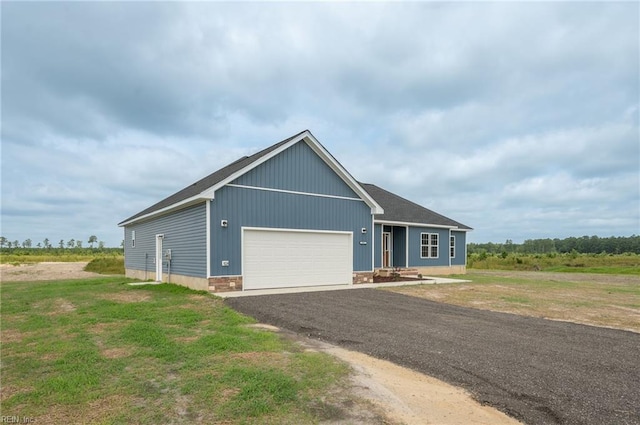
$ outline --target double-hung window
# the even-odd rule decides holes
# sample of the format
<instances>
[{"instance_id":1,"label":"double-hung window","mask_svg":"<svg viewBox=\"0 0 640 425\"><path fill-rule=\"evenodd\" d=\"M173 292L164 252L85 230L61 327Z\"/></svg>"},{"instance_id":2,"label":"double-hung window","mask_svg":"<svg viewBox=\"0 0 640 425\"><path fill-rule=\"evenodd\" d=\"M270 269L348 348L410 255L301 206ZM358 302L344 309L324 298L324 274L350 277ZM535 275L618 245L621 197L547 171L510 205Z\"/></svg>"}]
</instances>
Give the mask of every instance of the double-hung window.
<instances>
[{"instance_id":1,"label":"double-hung window","mask_svg":"<svg viewBox=\"0 0 640 425\"><path fill-rule=\"evenodd\" d=\"M132 230L131 233L131 247L135 247L135 230Z\"/></svg>"},{"instance_id":2,"label":"double-hung window","mask_svg":"<svg viewBox=\"0 0 640 425\"><path fill-rule=\"evenodd\" d=\"M455 236L450 236L450 257L453 258L455 257Z\"/></svg>"},{"instance_id":3,"label":"double-hung window","mask_svg":"<svg viewBox=\"0 0 640 425\"><path fill-rule=\"evenodd\" d=\"M438 249L439 235L436 233L421 233L421 258L438 258Z\"/></svg>"}]
</instances>

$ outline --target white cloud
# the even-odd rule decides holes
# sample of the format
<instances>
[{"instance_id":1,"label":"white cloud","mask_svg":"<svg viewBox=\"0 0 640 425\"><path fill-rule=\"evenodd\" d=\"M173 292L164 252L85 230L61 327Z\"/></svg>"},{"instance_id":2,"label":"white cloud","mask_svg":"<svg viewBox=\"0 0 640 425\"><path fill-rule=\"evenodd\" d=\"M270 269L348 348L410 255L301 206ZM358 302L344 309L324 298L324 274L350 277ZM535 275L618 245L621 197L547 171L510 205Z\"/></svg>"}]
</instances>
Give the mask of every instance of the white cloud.
<instances>
[{"instance_id":1,"label":"white cloud","mask_svg":"<svg viewBox=\"0 0 640 425\"><path fill-rule=\"evenodd\" d=\"M308 127L357 179L377 184L475 228L474 240L521 239L546 235L638 233L640 148L638 129L639 70L638 5L634 3L382 3L364 4L326 3L262 4L200 3L147 3L6 3L2 10L2 232L8 238L71 237L97 227L109 244L119 244L121 232L114 224L224 165Z\"/></svg>"}]
</instances>

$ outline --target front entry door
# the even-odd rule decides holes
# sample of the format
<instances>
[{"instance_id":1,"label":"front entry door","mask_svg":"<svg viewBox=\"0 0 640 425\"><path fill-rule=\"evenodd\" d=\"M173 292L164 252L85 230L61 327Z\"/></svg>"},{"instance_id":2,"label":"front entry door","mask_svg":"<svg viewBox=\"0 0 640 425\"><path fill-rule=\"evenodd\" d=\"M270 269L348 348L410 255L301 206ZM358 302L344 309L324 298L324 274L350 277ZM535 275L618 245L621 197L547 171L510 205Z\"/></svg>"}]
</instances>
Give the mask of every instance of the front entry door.
<instances>
[{"instance_id":1,"label":"front entry door","mask_svg":"<svg viewBox=\"0 0 640 425\"><path fill-rule=\"evenodd\" d=\"M382 244L383 252L383 268L388 268L392 266L391 261L391 234L388 232L383 232L383 240Z\"/></svg>"},{"instance_id":2,"label":"front entry door","mask_svg":"<svg viewBox=\"0 0 640 425\"><path fill-rule=\"evenodd\" d=\"M156 235L156 243L155 262L156 282L162 282L163 260L163 241L164 235Z\"/></svg>"}]
</instances>

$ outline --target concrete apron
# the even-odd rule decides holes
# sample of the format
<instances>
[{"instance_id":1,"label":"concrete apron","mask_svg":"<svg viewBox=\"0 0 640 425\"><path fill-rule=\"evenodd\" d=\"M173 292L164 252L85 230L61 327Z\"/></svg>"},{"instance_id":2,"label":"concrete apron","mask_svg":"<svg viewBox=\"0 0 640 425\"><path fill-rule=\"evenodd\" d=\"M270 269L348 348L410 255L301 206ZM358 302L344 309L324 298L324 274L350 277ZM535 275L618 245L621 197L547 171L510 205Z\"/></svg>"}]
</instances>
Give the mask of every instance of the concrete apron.
<instances>
[{"instance_id":1,"label":"concrete apron","mask_svg":"<svg viewBox=\"0 0 640 425\"><path fill-rule=\"evenodd\" d=\"M471 281L465 280L436 277L429 277L419 281L403 281L397 282L375 283L361 284L339 285L300 287L285 288L265 289L239 291L221 292L212 293L215 295L224 298L242 297L251 296L311 292L328 291L345 290L367 288L373 288L392 287L413 285L432 284L465 283Z\"/></svg>"}]
</instances>

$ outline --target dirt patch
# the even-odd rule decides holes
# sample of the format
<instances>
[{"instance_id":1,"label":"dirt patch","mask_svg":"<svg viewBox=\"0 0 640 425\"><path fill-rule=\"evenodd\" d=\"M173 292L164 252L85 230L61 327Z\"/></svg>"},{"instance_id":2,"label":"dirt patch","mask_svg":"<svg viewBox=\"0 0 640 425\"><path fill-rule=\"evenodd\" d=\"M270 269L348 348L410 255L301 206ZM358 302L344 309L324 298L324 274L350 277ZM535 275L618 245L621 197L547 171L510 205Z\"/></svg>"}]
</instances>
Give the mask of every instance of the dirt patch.
<instances>
[{"instance_id":1,"label":"dirt patch","mask_svg":"<svg viewBox=\"0 0 640 425\"><path fill-rule=\"evenodd\" d=\"M152 297L148 294L140 291L124 291L122 292L104 295L101 296L102 299L118 302L125 303L131 303L149 301Z\"/></svg>"},{"instance_id":2,"label":"dirt patch","mask_svg":"<svg viewBox=\"0 0 640 425\"><path fill-rule=\"evenodd\" d=\"M43 263L14 265L8 264L0 264L0 282L31 281L60 280L79 279L103 276L97 273L87 272L83 270L89 262L41 262Z\"/></svg>"},{"instance_id":3,"label":"dirt patch","mask_svg":"<svg viewBox=\"0 0 640 425\"><path fill-rule=\"evenodd\" d=\"M22 387L18 387L9 385L2 385L0 388L0 402L3 402L8 399L15 395L22 393L26 393L30 392L34 390L34 388L29 386Z\"/></svg>"},{"instance_id":4,"label":"dirt patch","mask_svg":"<svg viewBox=\"0 0 640 425\"><path fill-rule=\"evenodd\" d=\"M52 311L48 312L47 315L53 315L66 314L72 312L76 310L76 308L74 304L67 300L62 298L58 298L53 301Z\"/></svg>"},{"instance_id":5,"label":"dirt patch","mask_svg":"<svg viewBox=\"0 0 640 425\"><path fill-rule=\"evenodd\" d=\"M320 400L318 407L327 411L327 415L338 416L323 422L334 425L343 424L392 424L421 425L425 424L472 425L512 425L521 423L501 412L488 406L484 406L472 399L471 395L463 390L436 379L383 360L323 342L302 337L294 333L282 330L274 326L265 324L257 324L253 326L282 333L286 338L293 339L299 343L307 350L325 352L349 364L353 371L349 388L343 389L352 396L346 398L340 390L326 401ZM336 406L336 399L341 400Z\"/></svg>"},{"instance_id":6,"label":"dirt patch","mask_svg":"<svg viewBox=\"0 0 640 425\"><path fill-rule=\"evenodd\" d=\"M105 349L101 351L102 356L106 358L111 359L127 357L131 354L129 349L122 348L108 348L110 349Z\"/></svg>"},{"instance_id":7,"label":"dirt patch","mask_svg":"<svg viewBox=\"0 0 640 425\"><path fill-rule=\"evenodd\" d=\"M69 406L60 404L51 406L47 409L47 413L33 417L34 423L52 424L73 423L103 423L110 422L108 419L130 411L129 407L130 396L122 395L114 395L92 401L82 408L75 406Z\"/></svg>"},{"instance_id":8,"label":"dirt patch","mask_svg":"<svg viewBox=\"0 0 640 425\"><path fill-rule=\"evenodd\" d=\"M14 329L3 329L0 334L2 343L6 343L21 342L24 337L25 337L25 333L19 331Z\"/></svg>"},{"instance_id":9,"label":"dirt patch","mask_svg":"<svg viewBox=\"0 0 640 425\"><path fill-rule=\"evenodd\" d=\"M106 332L111 332L121 328L125 322L118 323L97 323L93 325L87 325L87 329L91 334L98 335L104 334Z\"/></svg>"}]
</instances>

